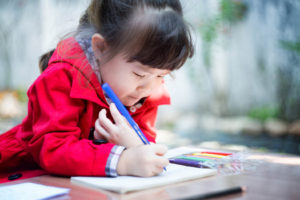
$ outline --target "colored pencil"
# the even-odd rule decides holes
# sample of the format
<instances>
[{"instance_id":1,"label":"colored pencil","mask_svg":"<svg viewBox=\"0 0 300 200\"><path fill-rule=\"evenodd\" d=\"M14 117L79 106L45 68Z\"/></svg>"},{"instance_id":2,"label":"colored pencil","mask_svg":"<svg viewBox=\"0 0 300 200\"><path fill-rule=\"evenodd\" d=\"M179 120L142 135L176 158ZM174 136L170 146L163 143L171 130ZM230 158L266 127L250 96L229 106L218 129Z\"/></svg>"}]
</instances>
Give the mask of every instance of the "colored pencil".
<instances>
[{"instance_id":1,"label":"colored pencil","mask_svg":"<svg viewBox=\"0 0 300 200\"><path fill-rule=\"evenodd\" d=\"M227 156L232 155L232 153L218 152L202 152L200 153L211 154L218 155Z\"/></svg>"}]
</instances>

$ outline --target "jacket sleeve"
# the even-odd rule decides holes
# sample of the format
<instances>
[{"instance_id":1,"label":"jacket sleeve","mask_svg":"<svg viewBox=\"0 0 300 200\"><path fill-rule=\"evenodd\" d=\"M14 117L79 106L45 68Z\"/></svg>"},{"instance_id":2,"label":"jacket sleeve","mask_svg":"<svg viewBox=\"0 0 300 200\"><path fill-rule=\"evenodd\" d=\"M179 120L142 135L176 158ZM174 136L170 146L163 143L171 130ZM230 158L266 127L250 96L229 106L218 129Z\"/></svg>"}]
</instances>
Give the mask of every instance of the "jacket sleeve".
<instances>
[{"instance_id":1,"label":"jacket sleeve","mask_svg":"<svg viewBox=\"0 0 300 200\"><path fill-rule=\"evenodd\" d=\"M140 113L133 117L145 135L149 141L150 142L156 143L156 130L155 126L156 122L158 107L156 106L152 106L154 107L148 107L145 111Z\"/></svg>"},{"instance_id":2,"label":"jacket sleeve","mask_svg":"<svg viewBox=\"0 0 300 200\"><path fill-rule=\"evenodd\" d=\"M42 74L36 81L30 89L28 93L29 99L29 108L28 115L32 125L32 136L22 139L26 141L26 145L36 162L44 169L49 172L55 174L71 176L78 175L105 176L105 168L110 152L114 145L109 143L100 145L94 145L89 139L81 139L81 130L79 126L80 117L85 107L85 101L80 99L74 99L70 98L70 91L72 84L72 76L68 70L54 70L46 75Z\"/></svg>"}]
</instances>

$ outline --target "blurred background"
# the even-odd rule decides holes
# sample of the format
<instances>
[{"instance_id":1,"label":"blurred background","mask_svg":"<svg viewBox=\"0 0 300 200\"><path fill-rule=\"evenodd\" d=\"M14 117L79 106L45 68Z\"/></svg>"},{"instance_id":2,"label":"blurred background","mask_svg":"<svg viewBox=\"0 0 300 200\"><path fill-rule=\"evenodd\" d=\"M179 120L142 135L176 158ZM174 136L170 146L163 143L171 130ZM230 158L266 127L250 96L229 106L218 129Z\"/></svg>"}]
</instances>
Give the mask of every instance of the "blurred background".
<instances>
[{"instance_id":1,"label":"blurred background","mask_svg":"<svg viewBox=\"0 0 300 200\"><path fill-rule=\"evenodd\" d=\"M178 71L173 73L174 78L166 77L166 84L172 98L172 106L164 106L160 109L157 122L158 134L158 142L164 143L171 147L183 145L192 145L213 148L226 148L230 149L267 151L296 154L300 155L300 1L288 0L182 0L185 19L190 25L196 49L195 55ZM38 61L40 55L45 52L54 48L61 39L75 30L80 17L89 3L89 0L7 0L0 3L0 134L4 132L21 121L27 113L27 100L26 91L39 74Z\"/></svg>"}]
</instances>

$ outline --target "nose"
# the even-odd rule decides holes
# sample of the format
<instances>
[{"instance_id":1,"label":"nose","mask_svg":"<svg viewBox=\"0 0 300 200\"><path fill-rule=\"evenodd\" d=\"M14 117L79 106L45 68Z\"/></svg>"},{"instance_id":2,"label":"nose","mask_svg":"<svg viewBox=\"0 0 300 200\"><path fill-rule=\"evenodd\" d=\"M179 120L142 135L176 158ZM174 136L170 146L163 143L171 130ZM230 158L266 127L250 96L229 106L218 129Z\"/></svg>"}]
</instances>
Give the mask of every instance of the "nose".
<instances>
[{"instance_id":1,"label":"nose","mask_svg":"<svg viewBox=\"0 0 300 200\"><path fill-rule=\"evenodd\" d=\"M155 81L151 80L148 81L138 86L137 89L136 89L139 94L143 97L151 96L150 95L151 93L155 87L156 84Z\"/></svg>"},{"instance_id":2,"label":"nose","mask_svg":"<svg viewBox=\"0 0 300 200\"><path fill-rule=\"evenodd\" d=\"M137 89L137 93L138 91L139 95L141 98L146 97L150 95L152 90L150 89L152 88L148 87L138 86Z\"/></svg>"}]
</instances>

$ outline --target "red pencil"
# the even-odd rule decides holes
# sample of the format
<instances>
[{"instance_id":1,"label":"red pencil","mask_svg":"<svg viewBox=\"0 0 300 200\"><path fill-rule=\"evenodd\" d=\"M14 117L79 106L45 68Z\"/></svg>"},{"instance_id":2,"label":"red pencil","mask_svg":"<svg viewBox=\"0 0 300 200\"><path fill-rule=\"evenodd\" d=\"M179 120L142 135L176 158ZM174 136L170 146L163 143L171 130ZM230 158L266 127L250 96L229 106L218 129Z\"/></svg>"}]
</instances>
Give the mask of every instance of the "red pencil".
<instances>
[{"instance_id":1,"label":"red pencil","mask_svg":"<svg viewBox=\"0 0 300 200\"><path fill-rule=\"evenodd\" d=\"M232 155L232 153L218 152L202 152L200 153L211 154L216 155L227 156Z\"/></svg>"}]
</instances>

